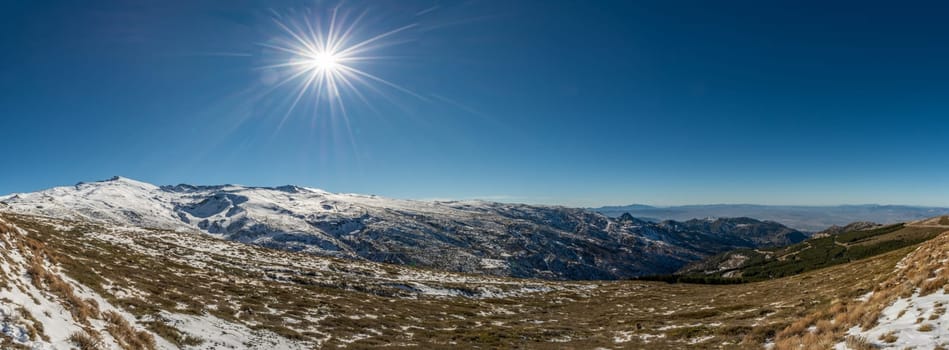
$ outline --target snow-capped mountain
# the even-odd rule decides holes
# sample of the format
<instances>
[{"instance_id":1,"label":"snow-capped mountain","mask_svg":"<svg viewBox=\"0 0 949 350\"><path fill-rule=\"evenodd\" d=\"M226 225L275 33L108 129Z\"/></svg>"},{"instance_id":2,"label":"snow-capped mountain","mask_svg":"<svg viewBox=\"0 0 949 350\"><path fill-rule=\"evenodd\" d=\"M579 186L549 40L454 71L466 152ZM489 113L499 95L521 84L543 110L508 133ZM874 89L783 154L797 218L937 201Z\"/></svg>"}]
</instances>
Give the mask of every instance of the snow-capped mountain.
<instances>
[{"instance_id":1,"label":"snow-capped mountain","mask_svg":"<svg viewBox=\"0 0 949 350\"><path fill-rule=\"evenodd\" d=\"M744 218L652 223L626 215L613 219L601 214L581 209L474 201L433 202L392 199L369 195L339 194L303 187L194 186L190 185L158 186L116 176L110 180L0 197L0 210L59 218L76 219L139 227L159 228L180 231L199 231L226 239L290 251L427 267L453 271L554 279L612 279L673 272L689 262L738 247L756 247L794 243L805 238L804 234L775 223Z\"/></svg>"}]
</instances>

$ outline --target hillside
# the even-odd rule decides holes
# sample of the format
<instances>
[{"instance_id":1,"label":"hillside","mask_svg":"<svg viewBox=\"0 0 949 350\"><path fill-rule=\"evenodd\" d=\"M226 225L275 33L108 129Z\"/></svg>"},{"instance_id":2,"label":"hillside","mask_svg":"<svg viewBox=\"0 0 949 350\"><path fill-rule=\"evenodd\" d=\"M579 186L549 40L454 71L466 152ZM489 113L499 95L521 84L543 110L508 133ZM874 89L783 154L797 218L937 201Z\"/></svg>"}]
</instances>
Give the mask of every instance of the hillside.
<instances>
[{"instance_id":1,"label":"hillside","mask_svg":"<svg viewBox=\"0 0 949 350\"><path fill-rule=\"evenodd\" d=\"M142 227L202 233L229 240L295 252L431 268L448 271L478 273L501 276L553 279L617 279L647 274L670 273L690 262L733 249L784 245L802 240L805 234L775 223L746 219L724 219L653 223L625 216L616 219L582 209L473 201L461 202L432 202L391 199L371 195L339 194L296 186L268 187L179 185L162 187L119 177L110 180L49 189L44 191L0 197L6 211L135 227Z\"/></svg>"},{"instance_id":2,"label":"hillside","mask_svg":"<svg viewBox=\"0 0 949 350\"><path fill-rule=\"evenodd\" d=\"M778 278L816 269L854 261L923 242L936 236L945 230L944 226L913 223L880 226L861 223L847 226L858 230L835 233L843 230L834 228L798 244L780 248L741 249L716 255L699 262L690 264L676 273L683 275L707 275L732 278L739 277L745 280L758 280Z\"/></svg>"},{"instance_id":3,"label":"hillside","mask_svg":"<svg viewBox=\"0 0 949 350\"><path fill-rule=\"evenodd\" d=\"M949 213L949 208L891 205L852 205L830 206L780 206L737 204L717 204L715 205L692 205L661 207L642 205L614 206L595 208L594 210L612 217L616 217L625 213L629 213L637 217L652 218L656 220L687 220L692 218L719 217L748 217L777 222L795 229L812 232L820 231L834 225L841 226L858 221L875 222L889 224L919 220Z\"/></svg>"},{"instance_id":4,"label":"hillside","mask_svg":"<svg viewBox=\"0 0 949 350\"><path fill-rule=\"evenodd\" d=\"M812 238L817 238L854 231L863 231L881 227L886 226L874 222L858 221L843 226L837 225L833 225L823 230L812 235Z\"/></svg>"},{"instance_id":5,"label":"hillside","mask_svg":"<svg viewBox=\"0 0 949 350\"><path fill-rule=\"evenodd\" d=\"M462 274L281 251L171 230L147 229L0 213L0 234L2 238L0 308L4 313L3 348L60 348L94 344L101 349L212 349L231 348L276 349L395 347L425 349L482 347L561 348L647 348L655 349L760 347L803 315L819 312L836 300L852 300L884 281L908 248L864 260L766 282L721 286L626 281L564 282L513 279Z\"/></svg>"},{"instance_id":6,"label":"hillside","mask_svg":"<svg viewBox=\"0 0 949 350\"><path fill-rule=\"evenodd\" d=\"M940 226L947 231L935 238L920 245L902 259L893 270L885 274L887 278L859 299L839 299L826 307L805 316L778 334L775 340L775 349L826 348L863 350L884 348L891 349L944 349L949 347L949 316L946 312L949 301L949 217L943 216L912 223L921 226Z\"/></svg>"}]
</instances>

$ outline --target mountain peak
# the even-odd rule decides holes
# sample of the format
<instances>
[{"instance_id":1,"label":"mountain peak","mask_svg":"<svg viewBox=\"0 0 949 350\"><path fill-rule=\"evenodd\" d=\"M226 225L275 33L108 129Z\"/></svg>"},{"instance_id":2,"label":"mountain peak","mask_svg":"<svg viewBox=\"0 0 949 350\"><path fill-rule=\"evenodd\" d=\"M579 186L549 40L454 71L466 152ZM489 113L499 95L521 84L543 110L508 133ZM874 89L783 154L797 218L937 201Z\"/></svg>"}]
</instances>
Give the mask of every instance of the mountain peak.
<instances>
[{"instance_id":1,"label":"mountain peak","mask_svg":"<svg viewBox=\"0 0 949 350\"><path fill-rule=\"evenodd\" d=\"M121 176L114 176L106 180L98 181L94 182L98 184L117 185L122 185L141 188L144 189L153 190L158 189L158 186L145 182L136 180L129 178ZM87 184L82 182L77 185Z\"/></svg>"},{"instance_id":2,"label":"mountain peak","mask_svg":"<svg viewBox=\"0 0 949 350\"><path fill-rule=\"evenodd\" d=\"M108 179L104 180L96 181L94 182L101 183L110 183L114 182L123 183L136 183L140 184L145 183L145 182L132 179L127 177L121 176L115 175L117 176L113 176Z\"/></svg>"}]
</instances>

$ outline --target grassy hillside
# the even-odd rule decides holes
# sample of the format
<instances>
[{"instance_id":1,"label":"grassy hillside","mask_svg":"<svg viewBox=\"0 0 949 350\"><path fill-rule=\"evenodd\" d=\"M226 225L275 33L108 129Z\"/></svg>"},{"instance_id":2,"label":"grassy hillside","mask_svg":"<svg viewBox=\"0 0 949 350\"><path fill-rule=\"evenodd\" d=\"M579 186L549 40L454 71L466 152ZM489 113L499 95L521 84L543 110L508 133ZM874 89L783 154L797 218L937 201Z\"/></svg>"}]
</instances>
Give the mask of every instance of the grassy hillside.
<instances>
[{"instance_id":1,"label":"grassy hillside","mask_svg":"<svg viewBox=\"0 0 949 350\"><path fill-rule=\"evenodd\" d=\"M694 264L680 272L681 278L691 279L720 277L743 281L757 281L794 275L813 270L855 261L921 243L934 237L948 229L944 227L900 224L896 224L867 230L845 232L807 240L801 243L781 248L751 250L747 249L738 250L718 255L698 264Z\"/></svg>"},{"instance_id":2,"label":"grassy hillside","mask_svg":"<svg viewBox=\"0 0 949 350\"><path fill-rule=\"evenodd\" d=\"M760 345L799 318L828 306L832 300L856 298L877 284L911 248L904 248L871 258L784 278L740 285L702 285L636 281L598 282L559 282L510 279L448 273L390 265L323 258L254 247L190 233L104 227L40 218L0 214L1 218L27 231L27 236L11 235L15 239L35 241L65 275L80 283L76 289L94 291L105 300L131 314L157 336L181 347L208 342L198 331L170 320L185 317L211 317L317 347L338 348L394 347L435 349L480 346L487 348L502 347L584 349L595 347L669 349L692 348L745 348ZM439 293L419 293L423 287ZM88 319L105 318L92 312Z\"/></svg>"},{"instance_id":3,"label":"grassy hillside","mask_svg":"<svg viewBox=\"0 0 949 350\"><path fill-rule=\"evenodd\" d=\"M906 256L885 281L876 286L872 292L857 300L844 299L835 301L827 307L804 317L779 333L775 340L775 350L795 349L826 348L844 340L850 349L923 349L949 349L949 340L943 330L949 317L946 313L946 306L949 301L949 242L949 231L920 245Z\"/></svg>"}]
</instances>

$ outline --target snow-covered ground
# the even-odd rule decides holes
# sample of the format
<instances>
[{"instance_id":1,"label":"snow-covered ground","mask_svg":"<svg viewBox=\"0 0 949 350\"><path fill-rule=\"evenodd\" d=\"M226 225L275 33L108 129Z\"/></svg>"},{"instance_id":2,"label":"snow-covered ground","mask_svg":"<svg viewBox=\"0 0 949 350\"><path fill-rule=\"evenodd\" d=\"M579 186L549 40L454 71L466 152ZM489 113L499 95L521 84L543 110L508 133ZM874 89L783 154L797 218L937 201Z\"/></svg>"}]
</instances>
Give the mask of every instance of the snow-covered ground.
<instances>
[{"instance_id":1,"label":"snow-covered ground","mask_svg":"<svg viewBox=\"0 0 949 350\"><path fill-rule=\"evenodd\" d=\"M583 345L610 344L623 349L657 344L707 348L725 342L735 345L735 339L713 330L727 326L729 318L745 320L745 312L766 319L755 306L746 305L746 299L771 300L772 292L758 291L763 287L784 294L785 284L740 285L708 287L718 292L686 286L644 282L555 282L458 273L357 260L315 256L263 248L201 234L51 218L0 212L1 217L24 228L18 234L41 243L58 257L47 262L47 269L61 275L83 300L94 300L103 311L116 311L136 329L154 328L156 321L202 341L192 346L172 346L168 339L156 336L156 348L220 349L233 348L276 349L359 347L383 343L402 346L477 344L488 334L504 334L496 341L563 342L564 347L591 348ZM46 327L65 330L48 339L22 336L29 332L27 317L7 317L9 333L0 339L19 339L31 345L61 348L69 343L66 337L79 329L62 301L38 289L49 298L49 303L32 312ZM16 294L2 311L5 315L28 303L35 303L15 285L5 290ZM8 258L7 271L23 269L29 255ZM689 319L680 315L707 311L720 321ZM94 315L89 321L108 340L103 321ZM21 287L29 291L29 277L20 271ZM720 295L742 304L716 300ZM536 336L527 341L521 336L527 332ZM820 276L812 281L828 281L834 278ZM690 296L690 290L705 296Z\"/></svg>"},{"instance_id":2,"label":"snow-covered ground","mask_svg":"<svg viewBox=\"0 0 949 350\"><path fill-rule=\"evenodd\" d=\"M69 338L76 333L92 334L99 337L97 349L123 349L109 328L113 321L106 321L105 313L114 313L123 318L134 330L150 334L156 349L180 349L175 345L150 331L132 314L111 304L108 299L60 272L56 265L49 261L43 263L45 271L68 284L76 297L96 307L97 311L85 319L80 319L71 311L74 305L52 289L48 284L34 281L30 271L30 258L37 252L24 246L23 239L30 233L16 227L0 218L0 243L3 252L0 258L0 338L0 344L6 342L37 350L74 348L75 343ZM197 316L163 312L161 322L186 331L200 339L202 343L187 347L191 349L237 349L248 348L289 350L311 348L309 344L290 340L265 330L252 330L245 325L224 321L209 315ZM13 227L12 232L6 232L6 227Z\"/></svg>"},{"instance_id":3,"label":"snow-covered ground","mask_svg":"<svg viewBox=\"0 0 949 350\"><path fill-rule=\"evenodd\" d=\"M945 312L949 304L949 296L942 289L934 293L922 297L917 293L908 298L902 298L898 299L884 310L876 326L866 331L856 327L849 330L847 334L863 337L875 345L882 348L904 349L909 348L922 350L927 349L932 349L940 345L944 347L949 346L949 315Z\"/></svg>"},{"instance_id":4,"label":"snow-covered ground","mask_svg":"<svg viewBox=\"0 0 949 350\"><path fill-rule=\"evenodd\" d=\"M155 300L155 286L129 280L125 276L105 273L96 277L103 281L98 290L106 290L108 295L99 295L94 288L80 284L68 276L51 260L45 263L46 269L68 283L78 298L97 305L100 312L88 317L88 327L84 320L74 318L69 301L37 286L27 271L33 252L23 246L26 239L44 237L43 247L54 247L72 259L85 259L85 248L95 252L108 246L126 259L141 254L130 262L85 260L84 266L100 271L114 270L117 265L158 264L170 267L160 273L171 274L180 279L190 278L184 288L213 283L237 283L268 293L301 285L319 285L325 287L308 290L307 301L336 300L357 292L352 289L376 291L397 300L438 300L459 298L477 301L489 298L506 298L543 294L558 291L586 293L596 285L565 284L461 274L283 252L187 232L71 222L50 218L16 215L14 221L2 222L5 228L15 222L28 222L27 228L3 233L0 271L5 282L0 290L0 345L3 340L36 349L66 349L73 345L70 336L85 331L102 336L101 348L118 349L120 343L110 336L104 313L115 312L138 331L151 332L145 325L156 322L172 327L185 336L201 340L187 349L307 349L319 346L330 339L345 343L381 335L377 329L364 329L362 333L333 336L318 325L329 318L372 319L385 316L361 309L358 303L341 314L320 307L290 308L267 306L251 311L238 311L248 300L220 289L206 289L198 306L208 308L196 313L188 311L188 304L160 308L157 313L139 314L113 306L109 300L141 300L156 307L163 305L161 300ZM156 349L181 349L156 333L154 337ZM231 307L240 317L228 312L226 320L207 311L223 306ZM284 319L269 326L283 327L284 335L261 327L261 320ZM309 337L289 336L294 332L308 332ZM275 303L300 303L283 297ZM81 233L65 233L82 225ZM163 278L159 273L145 283ZM154 261L146 263L142 257L152 257ZM171 266L186 266L182 271ZM319 294L325 290L335 291L328 294ZM262 318L248 317L249 312Z\"/></svg>"},{"instance_id":5,"label":"snow-covered ground","mask_svg":"<svg viewBox=\"0 0 949 350\"><path fill-rule=\"evenodd\" d=\"M858 298L857 302L867 303L869 308L882 311L872 324L864 323L863 326L872 327L865 329L856 325L845 332L852 339L860 339L877 348L896 349L949 349L949 297L946 282L949 275L949 231L944 233L924 243L903 258L897 263L891 276L872 292ZM928 226L949 227L938 225L944 219L940 218L920 221L911 225L926 227ZM839 350L847 349L847 345L843 342L836 345Z\"/></svg>"}]
</instances>

